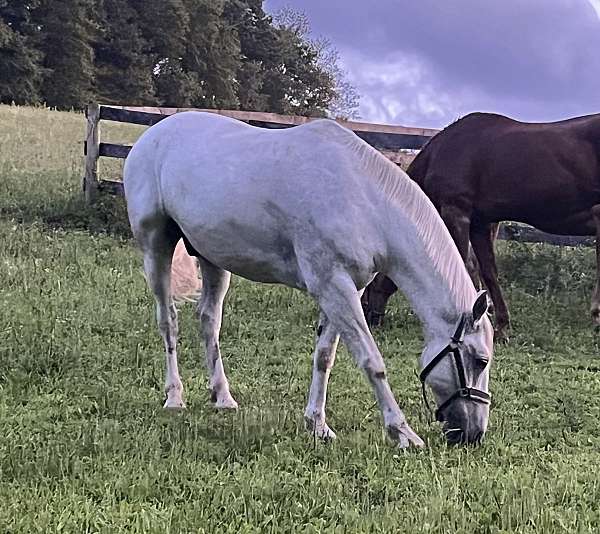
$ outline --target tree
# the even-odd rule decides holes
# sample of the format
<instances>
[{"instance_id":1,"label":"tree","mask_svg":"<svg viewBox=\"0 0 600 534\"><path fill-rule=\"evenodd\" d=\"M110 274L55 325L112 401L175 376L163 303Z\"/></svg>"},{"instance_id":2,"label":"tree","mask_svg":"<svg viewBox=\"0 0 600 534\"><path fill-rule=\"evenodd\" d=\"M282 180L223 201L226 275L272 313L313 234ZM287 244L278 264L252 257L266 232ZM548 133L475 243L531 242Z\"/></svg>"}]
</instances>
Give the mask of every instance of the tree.
<instances>
[{"instance_id":1,"label":"tree","mask_svg":"<svg viewBox=\"0 0 600 534\"><path fill-rule=\"evenodd\" d=\"M236 29L239 36L242 60L237 75L239 85L238 96L242 108L260 111L266 110L278 113L321 116L330 114L352 116L357 105L356 90L344 79L344 74L338 66L338 55L327 40L310 40L309 35L310 26L306 16L291 9L282 10L273 18L264 12L261 0L229 0L224 13L232 27Z\"/></svg>"},{"instance_id":2,"label":"tree","mask_svg":"<svg viewBox=\"0 0 600 534\"><path fill-rule=\"evenodd\" d=\"M187 70L183 62L190 30L189 22L190 17L185 0L130 0L130 3L137 13L142 37L149 45L147 53L152 67L151 71L157 102L162 105L182 107L191 105L193 101L197 99L201 93L200 83L196 74Z\"/></svg>"},{"instance_id":3,"label":"tree","mask_svg":"<svg viewBox=\"0 0 600 534\"><path fill-rule=\"evenodd\" d=\"M241 61L241 56L239 38L237 33L224 16L225 0L186 0L186 4L190 16L186 50L183 59L183 66L189 72L193 72L199 82L200 92L192 102L194 106L205 108L226 108L235 109L239 107L238 91L240 86L236 77Z\"/></svg>"},{"instance_id":4,"label":"tree","mask_svg":"<svg viewBox=\"0 0 600 534\"><path fill-rule=\"evenodd\" d=\"M147 105L155 103L155 87L153 77L153 65L149 56L150 45L142 36L137 14L128 0L104 0L97 11L99 17L97 38L94 43L95 92L99 100L106 103L120 104L124 102L133 105Z\"/></svg>"},{"instance_id":5,"label":"tree","mask_svg":"<svg viewBox=\"0 0 600 534\"><path fill-rule=\"evenodd\" d=\"M92 22L91 11L94 4L93 0L41 0L39 7L32 12L32 18L38 28L36 43L37 47L43 54L43 65L45 69L41 87L41 97L47 105L63 109L81 108L93 98L94 75L93 52L91 44L96 27Z\"/></svg>"},{"instance_id":6,"label":"tree","mask_svg":"<svg viewBox=\"0 0 600 534\"><path fill-rule=\"evenodd\" d=\"M265 89L271 93L270 105L279 108L279 113L313 116L323 116L327 115L328 106L335 96L333 77L318 65L318 53L311 44L295 33L292 29L281 27L278 32L278 50L280 55L278 64L269 73L265 82Z\"/></svg>"},{"instance_id":7,"label":"tree","mask_svg":"<svg viewBox=\"0 0 600 534\"><path fill-rule=\"evenodd\" d=\"M41 56L32 45L31 38L33 27L30 20L31 10L37 6L36 2L27 2L11 0L0 0L0 103L34 104L39 100L39 84L41 79L42 71L39 61Z\"/></svg>"},{"instance_id":8,"label":"tree","mask_svg":"<svg viewBox=\"0 0 600 534\"><path fill-rule=\"evenodd\" d=\"M60 108L79 108L95 98L107 103L154 104L182 107L226 108L321 116L328 114L351 114L357 103L356 93L339 68L337 53L326 40L311 40L307 17L292 10L282 11L275 20L262 9L262 0L0 0L0 101L35 102L39 100Z\"/></svg>"},{"instance_id":9,"label":"tree","mask_svg":"<svg viewBox=\"0 0 600 534\"><path fill-rule=\"evenodd\" d=\"M305 48L304 52L309 60L304 63L311 68L306 68L299 75L307 87L300 89L305 91L309 88L318 89L316 94L307 93L308 101L314 100L313 105L325 107L329 115L341 118L356 118L359 101L359 95L355 88L347 79L345 71L339 66L339 53L326 38L320 38L314 39L310 37L310 22L305 13L297 11L286 6L274 14L274 24L283 32L290 32L293 37L289 40L301 48Z\"/></svg>"},{"instance_id":10,"label":"tree","mask_svg":"<svg viewBox=\"0 0 600 534\"><path fill-rule=\"evenodd\" d=\"M241 60L236 77L239 83L238 88L238 96L242 109L253 111L268 111L280 113L293 113L295 110L287 110L285 104L287 80L285 73L285 65L286 61L282 53L283 41L278 30L273 26L271 17L262 10L262 0L229 0L224 11L224 15L231 28L235 29L239 38Z\"/></svg>"}]
</instances>

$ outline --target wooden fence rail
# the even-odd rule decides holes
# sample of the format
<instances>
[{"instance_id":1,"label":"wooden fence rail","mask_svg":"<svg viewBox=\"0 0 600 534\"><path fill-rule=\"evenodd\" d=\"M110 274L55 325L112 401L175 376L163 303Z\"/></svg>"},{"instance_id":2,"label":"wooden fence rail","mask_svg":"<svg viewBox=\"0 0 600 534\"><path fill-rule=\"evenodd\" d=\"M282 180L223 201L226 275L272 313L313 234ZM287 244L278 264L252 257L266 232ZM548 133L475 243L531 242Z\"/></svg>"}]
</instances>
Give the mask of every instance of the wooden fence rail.
<instances>
[{"instance_id":1,"label":"wooden fence rail","mask_svg":"<svg viewBox=\"0 0 600 534\"><path fill-rule=\"evenodd\" d=\"M205 111L231 117L255 126L274 129L292 127L315 120L314 118L232 110L214 110L182 108L112 106L94 103L88 105L86 109L87 132L84 146L85 164L85 175L83 181L83 188L86 201L93 202L99 192L107 192L119 195L123 193L122 182L115 180L105 180L98 177L98 157L107 157L125 159L131 149L131 145L126 145L100 142L100 121L104 120L148 126L152 126L171 115L184 111ZM412 149L419 149L440 130L433 129L373 124L360 122L337 120L341 125L351 130L362 139L391 158L401 150ZM545 233L524 225L512 223L504 223L501 227L498 235L499 239L567 246L594 246L594 239L586 236L562 236Z\"/></svg>"}]
</instances>

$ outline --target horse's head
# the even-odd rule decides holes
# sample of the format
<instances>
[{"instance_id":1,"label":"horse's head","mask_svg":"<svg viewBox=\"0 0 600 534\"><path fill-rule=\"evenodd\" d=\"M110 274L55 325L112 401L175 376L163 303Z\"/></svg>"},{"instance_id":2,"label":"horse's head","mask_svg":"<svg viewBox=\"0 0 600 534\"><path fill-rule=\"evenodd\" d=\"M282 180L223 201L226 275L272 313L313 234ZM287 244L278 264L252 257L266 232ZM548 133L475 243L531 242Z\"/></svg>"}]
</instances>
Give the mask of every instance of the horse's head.
<instances>
[{"instance_id":1,"label":"horse's head","mask_svg":"<svg viewBox=\"0 0 600 534\"><path fill-rule=\"evenodd\" d=\"M490 396L488 388L490 367L493 349L493 329L487 314L487 294L483 290L477 297L471 311L462 315L446 339L435 339L430 342L423 353L422 360L423 368L420 375L423 383L429 385L435 395L437 407L436 419L443 423L444 432L449 443L453 444L464 443L471 444L480 442L487 428L489 415Z\"/></svg>"}]
</instances>

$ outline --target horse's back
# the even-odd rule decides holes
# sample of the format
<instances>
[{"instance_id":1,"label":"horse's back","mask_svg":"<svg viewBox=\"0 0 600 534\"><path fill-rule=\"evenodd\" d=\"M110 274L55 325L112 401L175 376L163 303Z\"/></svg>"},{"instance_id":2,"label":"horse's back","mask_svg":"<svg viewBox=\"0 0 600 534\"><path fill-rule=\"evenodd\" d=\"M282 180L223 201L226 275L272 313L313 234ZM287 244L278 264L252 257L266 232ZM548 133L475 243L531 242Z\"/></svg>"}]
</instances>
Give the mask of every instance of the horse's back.
<instances>
[{"instance_id":1,"label":"horse's back","mask_svg":"<svg viewBox=\"0 0 600 534\"><path fill-rule=\"evenodd\" d=\"M332 121L318 121L285 130L270 130L258 128L212 114L192 112L172 116L147 131L132 149L125 179L125 190L128 204L140 205L134 191L145 187L155 199L139 208L149 210L136 218L164 216L174 221L197 252L211 262L251 279L263 281L281 281L298 286L297 251L302 249L306 255L314 240L315 250L327 241L332 262L336 255L360 256L359 264L368 264L382 247L376 231L377 217L375 187L361 172L356 160L354 135ZM276 251L275 272L264 273L264 260Z\"/></svg>"},{"instance_id":2,"label":"horse's back","mask_svg":"<svg viewBox=\"0 0 600 534\"><path fill-rule=\"evenodd\" d=\"M587 207L587 203L600 201L600 185L598 157L598 141L600 137L600 116L589 116L551 123L524 123L497 114L473 113L450 125L431 140L414 160L407 172L423 189L438 208L442 205L458 205L465 210L471 210L486 220L517 220L540 226L550 219L566 217Z\"/></svg>"},{"instance_id":3,"label":"horse's back","mask_svg":"<svg viewBox=\"0 0 600 534\"><path fill-rule=\"evenodd\" d=\"M152 167L157 183L162 205L176 211L185 203L182 193L197 201L204 199L214 205L225 202L230 204L255 202L263 205L277 190L279 198L287 198L292 205L304 195L309 195L317 199L336 195L339 202L350 199L349 188L360 197L360 189L369 186L357 172L356 155L351 145L354 134L346 130L333 121L319 120L300 126L283 130L273 130L254 127L236 120L210 113L186 112L168 118L147 131L134 146L129 158L147 158L144 167ZM125 176L126 189L131 177Z\"/></svg>"}]
</instances>

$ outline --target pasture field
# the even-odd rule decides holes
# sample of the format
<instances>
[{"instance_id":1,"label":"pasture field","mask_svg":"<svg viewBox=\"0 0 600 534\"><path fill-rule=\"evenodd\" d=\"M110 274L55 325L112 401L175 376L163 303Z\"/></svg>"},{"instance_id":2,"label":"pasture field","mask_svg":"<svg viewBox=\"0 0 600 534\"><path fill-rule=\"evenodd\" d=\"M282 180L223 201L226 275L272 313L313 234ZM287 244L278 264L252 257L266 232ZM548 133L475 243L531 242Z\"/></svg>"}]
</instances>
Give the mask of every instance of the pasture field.
<instances>
[{"instance_id":1,"label":"pasture field","mask_svg":"<svg viewBox=\"0 0 600 534\"><path fill-rule=\"evenodd\" d=\"M38 109L1 106L0 111L0 532L394 532L465 533L596 532L600 530L600 376L599 339L591 326L587 310L594 279L594 250L501 243L500 268L513 319L511 343L497 347L492 375L493 408L486 443L480 448L447 448L438 427L426 419L415 366L421 343L420 326L404 300L394 297L387 325L375 335L387 362L392 387L413 427L428 443L426 450L399 451L385 441L373 395L342 347L331 380L328 414L339 440L332 444L315 443L304 431L302 415L309 383L316 310L309 298L296 291L234 279L226 304L222 338L224 359L233 392L241 407L238 413L217 413L210 408L200 341L192 308L184 304L180 314L180 362L189 410L175 415L162 411L164 356L154 320L154 306L141 272L141 259L130 237L122 201L108 198L92 211L81 202L83 115ZM108 132L117 141L136 134L131 128L115 127Z\"/></svg>"}]
</instances>

